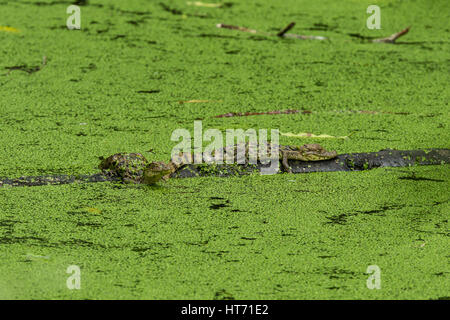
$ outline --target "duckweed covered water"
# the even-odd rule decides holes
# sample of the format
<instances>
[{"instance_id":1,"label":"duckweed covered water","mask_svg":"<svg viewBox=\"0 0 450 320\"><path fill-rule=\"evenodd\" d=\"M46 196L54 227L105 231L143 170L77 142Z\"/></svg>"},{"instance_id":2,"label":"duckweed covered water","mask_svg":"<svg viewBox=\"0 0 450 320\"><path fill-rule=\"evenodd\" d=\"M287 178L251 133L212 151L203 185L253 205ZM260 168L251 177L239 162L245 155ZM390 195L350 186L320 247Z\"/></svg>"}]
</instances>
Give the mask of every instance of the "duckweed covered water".
<instances>
[{"instance_id":1,"label":"duckweed covered water","mask_svg":"<svg viewBox=\"0 0 450 320\"><path fill-rule=\"evenodd\" d=\"M156 1L88 1L81 8L81 30L66 30L68 2L36 1L4 1L0 3L1 40L0 89L0 177L47 174L88 174L98 172L98 157L120 152L142 152L149 160L168 160L175 142L169 140L174 129L185 128L192 131L194 120L202 120L203 128L279 129L282 133L314 133L349 139L314 139L280 136L280 144L318 143L339 153L370 152L386 149L449 148L449 13L447 1L376 1L382 11L382 30L367 30L366 25L368 1L271 1L233 2L221 8L196 7L179 0L162 5ZM378 169L367 172L344 172L289 175L178 179L154 187L128 186L105 183L0 189L0 298L8 299L337 299L448 299L449 205L449 166L442 166ZM329 37L329 41L305 41L262 36L214 27L219 22L275 33L292 21L298 24L289 32ZM360 37L385 37L410 25L412 30L394 45L369 43ZM382 289L370 291L366 285L368 265L377 265L381 268ZM67 269L71 264L81 267L81 290L67 290ZM234 112L262 112L292 109L304 111L299 113L218 118L214 116ZM201 103L183 102L193 100L209 100Z\"/></svg>"}]
</instances>

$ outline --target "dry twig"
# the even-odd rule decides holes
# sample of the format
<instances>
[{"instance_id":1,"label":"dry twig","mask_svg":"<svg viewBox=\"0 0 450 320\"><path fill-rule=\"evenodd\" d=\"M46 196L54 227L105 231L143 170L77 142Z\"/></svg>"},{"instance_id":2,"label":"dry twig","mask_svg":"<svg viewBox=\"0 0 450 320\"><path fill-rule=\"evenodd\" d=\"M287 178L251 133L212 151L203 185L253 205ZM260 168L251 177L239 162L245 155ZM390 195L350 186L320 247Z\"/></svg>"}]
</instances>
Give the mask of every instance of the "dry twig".
<instances>
[{"instance_id":1,"label":"dry twig","mask_svg":"<svg viewBox=\"0 0 450 320\"><path fill-rule=\"evenodd\" d=\"M273 34L264 32L262 32L244 27L224 24L221 23L216 25L216 27L221 28L231 29L254 34L259 34L267 36L274 36L288 38L292 38L306 40L324 40L328 39L326 37L318 36L308 36L304 35L292 34L286 33L295 26L295 22L292 22L284 28L279 32L277 34Z\"/></svg>"},{"instance_id":2,"label":"dry twig","mask_svg":"<svg viewBox=\"0 0 450 320\"><path fill-rule=\"evenodd\" d=\"M395 33L388 37L382 38L380 38L372 40L372 42L377 43L395 43L396 40L400 37L408 33L411 27L410 26L404 29L399 32Z\"/></svg>"}]
</instances>

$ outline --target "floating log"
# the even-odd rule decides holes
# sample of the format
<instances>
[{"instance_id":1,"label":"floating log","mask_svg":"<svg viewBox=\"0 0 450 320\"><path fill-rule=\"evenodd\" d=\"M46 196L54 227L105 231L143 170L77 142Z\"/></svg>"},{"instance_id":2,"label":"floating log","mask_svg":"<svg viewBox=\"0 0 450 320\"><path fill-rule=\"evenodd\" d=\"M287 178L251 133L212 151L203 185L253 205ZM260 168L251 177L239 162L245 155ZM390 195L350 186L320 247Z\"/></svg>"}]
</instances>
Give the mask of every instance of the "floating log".
<instances>
[{"instance_id":1,"label":"floating log","mask_svg":"<svg viewBox=\"0 0 450 320\"><path fill-rule=\"evenodd\" d=\"M386 149L378 152L342 154L337 156L335 159L311 162L307 162L295 160L288 160L294 174L303 173L344 171L360 171L383 167L400 167L420 165L438 165L450 163L450 149L401 150ZM121 183L120 178L104 173L97 173L92 175L60 175L32 176L16 178L6 178L0 179L0 187L7 186L26 186L59 185L74 183L113 182ZM250 164L193 164L185 165L171 175L171 178L183 178L205 176L218 176L223 177L249 174L257 172L261 172L261 168L269 167L258 163L254 165Z\"/></svg>"}]
</instances>

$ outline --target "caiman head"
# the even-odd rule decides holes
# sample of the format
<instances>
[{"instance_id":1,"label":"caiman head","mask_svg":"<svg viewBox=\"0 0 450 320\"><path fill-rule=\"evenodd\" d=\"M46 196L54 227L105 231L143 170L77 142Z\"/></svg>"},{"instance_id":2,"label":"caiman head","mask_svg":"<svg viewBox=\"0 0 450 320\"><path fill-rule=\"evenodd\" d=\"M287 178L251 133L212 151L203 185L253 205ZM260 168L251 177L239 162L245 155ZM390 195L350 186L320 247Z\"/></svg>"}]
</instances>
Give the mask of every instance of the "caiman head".
<instances>
[{"instance_id":1,"label":"caiman head","mask_svg":"<svg viewBox=\"0 0 450 320\"><path fill-rule=\"evenodd\" d=\"M167 179L170 174L174 171L174 167L173 164L160 161L156 162L152 162L147 165L144 170L143 183L148 184L154 184L158 182L162 179Z\"/></svg>"},{"instance_id":2,"label":"caiman head","mask_svg":"<svg viewBox=\"0 0 450 320\"><path fill-rule=\"evenodd\" d=\"M319 144L306 144L298 148L298 151L300 151L302 155L306 160L307 161L318 161L332 159L338 156L336 151L328 151L325 149Z\"/></svg>"}]
</instances>

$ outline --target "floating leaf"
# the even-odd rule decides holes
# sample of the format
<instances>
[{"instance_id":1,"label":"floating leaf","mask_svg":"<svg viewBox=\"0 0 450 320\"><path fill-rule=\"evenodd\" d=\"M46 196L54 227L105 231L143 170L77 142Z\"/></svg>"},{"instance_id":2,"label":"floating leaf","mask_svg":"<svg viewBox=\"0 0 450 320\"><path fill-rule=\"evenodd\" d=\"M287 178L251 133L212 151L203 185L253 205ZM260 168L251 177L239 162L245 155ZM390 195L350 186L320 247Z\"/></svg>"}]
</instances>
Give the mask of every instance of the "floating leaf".
<instances>
[{"instance_id":1,"label":"floating leaf","mask_svg":"<svg viewBox=\"0 0 450 320\"><path fill-rule=\"evenodd\" d=\"M312 133L296 133L298 134L287 132L289 133L286 133L280 132L280 135L289 137L302 138L316 138L325 139L329 138L334 139L347 139L354 133L352 133L347 136L334 136L325 134L321 134L317 135Z\"/></svg>"},{"instance_id":2,"label":"floating leaf","mask_svg":"<svg viewBox=\"0 0 450 320\"><path fill-rule=\"evenodd\" d=\"M100 214L102 212L101 210L97 208L96 208L89 207L85 208L87 212L92 213Z\"/></svg>"},{"instance_id":3,"label":"floating leaf","mask_svg":"<svg viewBox=\"0 0 450 320\"><path fill-rule=\"evenodd\" d=\"M359 110L355 111L353 110L348 111L353 113L370 114L387 114L404 115L408 115L411 113L407 112L397 112L385 111L381 111L363 110Z\"/></svg>"},{"instance_id":4,"label":"floating leaf","mask_svg":"<svg viewBox=\"0 0 450 320\"><path fill-rule=\"evenodd\" d=\"M0 31L8 32L12 33L16 33L20 32L20 30L12 27L4 26L0 26Z\"/></svg>"},{"instance_id":5,"label":"floating leaf","mask_svg":"<svg viewBox=\"0 0 450 320\"><path fill-rule=\"evenodd\" d=\"M206 3L198 1L193 1L195 2L188 1L187 4L188 5L201 7L216 8L222 7L222 4L220 3Z\"/></svg>"},{"instance_id":6,"label":"floating leaf","mask_svg":"<svg viewBox=\"0 0 450 320\"><path fill-rule=\"evenodd\" d=\"M180 104L187 103L206 103L213 102L214 104L214 102L218 103L223 101L221 100L203 100L195 99L193 100L183 101L179 101Z\"/></svg>"},{"instance_id":7,"label":"floating leaf","mask_svg":"<svg viewBox=\"0 0 450 320\"><path fill-rule=\"evenodd\" d=\"M384 114L405 115L409 115L409 112L399 112L383 111L361 110L344 110L322 111L301 110L291 109L286 110L277 110L262 112L231 112L224 114L214 116L214 118L235 117L247 116L262 115L267 115L290 114L295 114L299 113L304 114L309 114L332 113L348 113L371 114Z\"/></svg>"},{"instance_id":8,"label":"floating leaf","mask_svg":"<svg viewBox=\"0 0 450 320\"><path fill-rule=\"evenodd\" d=\"M29 253L25 255L25 259L28 261L34 261L45 260L49 260L50 258L50 256L48 256L36 255L32 254Z\"/></svg>"}]
</instances>

